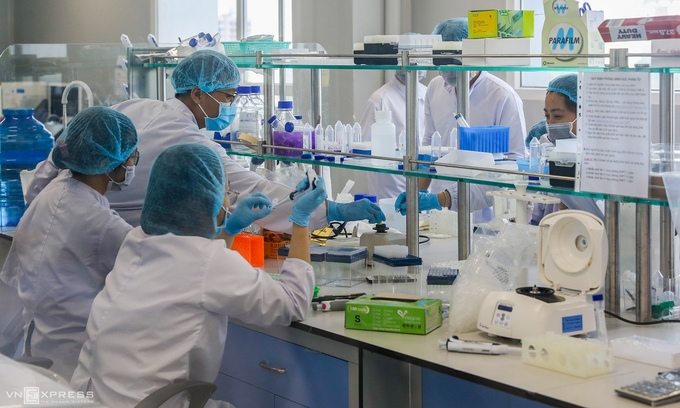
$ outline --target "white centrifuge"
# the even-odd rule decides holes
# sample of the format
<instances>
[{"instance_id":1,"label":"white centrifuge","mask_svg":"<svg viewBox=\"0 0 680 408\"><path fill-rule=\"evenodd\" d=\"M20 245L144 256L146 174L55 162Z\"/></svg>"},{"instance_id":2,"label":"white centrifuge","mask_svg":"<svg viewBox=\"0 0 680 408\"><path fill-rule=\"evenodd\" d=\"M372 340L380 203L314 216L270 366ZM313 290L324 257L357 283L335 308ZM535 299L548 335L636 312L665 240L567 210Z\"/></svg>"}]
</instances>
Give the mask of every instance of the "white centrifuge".
<instances>
[{"instance_id":1,"label":"white centrifuge","mask_svg":"<svg viewBox=\"0 0 680 408\"><path fill-rule=\"evenodd\" d=\"M548 287L521 287L514 292L500 291L490 292L485 298L479 313L477 327L481 330L493 335L516 339L552 332L559 334L572 335L584 334L596 330L594 306L587 301L587 295L596 293L603 287L607 265L608 246L605 228L601 220L588 212L572 210L563 210L545 216L539 224L537 264L537 270L540 281Z\"/></svg>"}]
</instances>

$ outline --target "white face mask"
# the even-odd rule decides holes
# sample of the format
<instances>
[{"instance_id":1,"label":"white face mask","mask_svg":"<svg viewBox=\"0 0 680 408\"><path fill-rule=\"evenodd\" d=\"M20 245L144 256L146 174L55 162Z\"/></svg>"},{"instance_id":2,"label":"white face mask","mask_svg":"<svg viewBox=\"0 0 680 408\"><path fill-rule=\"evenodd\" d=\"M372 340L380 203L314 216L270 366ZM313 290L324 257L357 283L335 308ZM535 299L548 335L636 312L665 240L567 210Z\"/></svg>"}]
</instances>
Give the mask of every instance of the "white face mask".
<instances>
[{"instance_id":1,"label":"white face mask","mask_svg":"<svg viewBox=\"0 0 680 408\"><path fill-rule=\"evenodd\" d=\"M122 191L125 187L129 186L135 175L135 166L124 166L120 165L125 169L125 179L121 182L115 182L108 173L107 176L110 180L107 186L107 191Z\"/></svg>"}]
</instances>

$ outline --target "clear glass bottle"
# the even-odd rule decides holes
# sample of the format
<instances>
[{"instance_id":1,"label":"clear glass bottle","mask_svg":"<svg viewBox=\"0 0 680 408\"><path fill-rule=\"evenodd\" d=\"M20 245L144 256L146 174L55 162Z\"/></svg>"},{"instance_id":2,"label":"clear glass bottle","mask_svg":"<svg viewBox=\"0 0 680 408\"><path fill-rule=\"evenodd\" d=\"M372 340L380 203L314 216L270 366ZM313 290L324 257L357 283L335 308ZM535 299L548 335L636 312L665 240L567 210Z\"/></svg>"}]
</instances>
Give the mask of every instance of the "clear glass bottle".
<instances>
[{"instance_id":1,"label":"clear glass bottle","mask_svg":"<svg viewBox=\"0 0 680 408\"><path fill-rule=\"evenodd\" d=\"M283 132L276 130L273 131L273 144L278 146L302 148L303 146L303 130L300 125L296 126L296 119L293 113L293 101L279 101L277 105L278 110L276 116L283 125L285 131ZM275 155L291 157L300 157L302 153L301 151L282 149L275 149L274 152Z\"/></svg>"},{"instance_id":2,"label":"clear glass bottle","mask_svg":"<svg viewBox=\"0 0 680 408\"><path fill-rule=\"evenodd\" d=\"M239 107L237 108L239 117L239 133L243 132L254 136L261 140L262 135L261 125L262 121L257 107L254 103L250 96L250 87L239 87L240 88L244 88L244 92L247 88L247 93L240 97L239 101L242 101Z\"/></svg>"},{"instance_id":3,"label":"clear glass bottle","mask_svg":"<svg viewBox=\"0 0 680 408\"><path fill-rule=\"evenodd\" d=\"M250 98L257 108L261 119L262 119L261 124L261 130L264 125L264 102L261 96L261 85L252 85L251 87ZM262 134L259 136L261 137L264 135Z\"/></svg>"}]
</instances>

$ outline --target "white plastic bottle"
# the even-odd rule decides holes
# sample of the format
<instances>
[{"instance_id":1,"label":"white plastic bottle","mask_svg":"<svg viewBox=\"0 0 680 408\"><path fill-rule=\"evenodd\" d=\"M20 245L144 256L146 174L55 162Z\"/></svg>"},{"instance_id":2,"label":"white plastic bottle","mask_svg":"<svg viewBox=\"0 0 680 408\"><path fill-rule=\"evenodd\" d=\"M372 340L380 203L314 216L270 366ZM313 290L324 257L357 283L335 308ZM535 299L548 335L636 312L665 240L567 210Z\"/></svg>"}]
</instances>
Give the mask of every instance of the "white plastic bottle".
<instances>
[{"instance_id":1,"label":"white plastic bottle","mask_svg":"<svg viewBox=\"0 0 680 408\"><path fill-rule=\"evenodd\" d=\"M319 123L314 129L314 148L317 150L325 150L326 148L324 131L323 126Z\"/></svg>"},{"instance_id":2,"label":"white plastic bottle","mask_svg":"<svg viewBox=\"0 0 680 408\"><path fill-rule=\"evenodd\" d=\"M337 149L342 152L346 152L346 146L347 144L345 136L345 127L339 119L335 125L335 140L337 145Z\"/></svg>"},{"instance_id":3,"label":"white plastic bottle","mask_svg":"<svg viewBox=\"0 0 680 408\"><path fill-rule=\"evenodd\" d=\"M376 122L371 125L371 131L372 153L373 156L393 157L395 149L396 130L395 126L391 121L391 111L375 111ZM372 165L384 167L392 163L390 161L375 159L371 159Z\"/></svg>"}]
</instances>

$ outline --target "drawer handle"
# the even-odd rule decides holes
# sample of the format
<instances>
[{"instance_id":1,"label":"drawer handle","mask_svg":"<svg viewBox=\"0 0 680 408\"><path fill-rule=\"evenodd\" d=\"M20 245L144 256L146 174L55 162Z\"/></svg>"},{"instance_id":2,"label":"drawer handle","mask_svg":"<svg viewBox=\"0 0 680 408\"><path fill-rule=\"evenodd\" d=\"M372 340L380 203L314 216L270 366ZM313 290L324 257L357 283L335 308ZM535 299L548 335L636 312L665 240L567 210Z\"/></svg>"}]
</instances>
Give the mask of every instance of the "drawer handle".
<instances>
[{"instance_id":1,"label":"drawer handle","mask_svg":"<svg viewBox=\"0 0 680 408\"><path fill-rule=\"evenodd\" d=\"M271 371L278 374L284 374L286 373L286 369L284 368L278 368L267 365L266 361L262 360L259 364L260 367L267 370Z\"/></svg>"}]
</instances>

